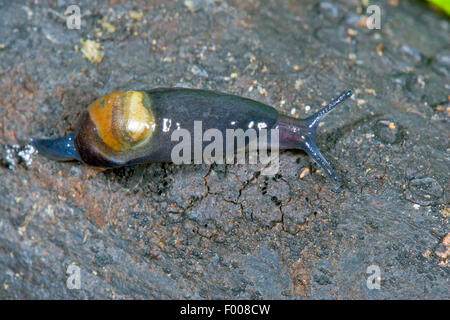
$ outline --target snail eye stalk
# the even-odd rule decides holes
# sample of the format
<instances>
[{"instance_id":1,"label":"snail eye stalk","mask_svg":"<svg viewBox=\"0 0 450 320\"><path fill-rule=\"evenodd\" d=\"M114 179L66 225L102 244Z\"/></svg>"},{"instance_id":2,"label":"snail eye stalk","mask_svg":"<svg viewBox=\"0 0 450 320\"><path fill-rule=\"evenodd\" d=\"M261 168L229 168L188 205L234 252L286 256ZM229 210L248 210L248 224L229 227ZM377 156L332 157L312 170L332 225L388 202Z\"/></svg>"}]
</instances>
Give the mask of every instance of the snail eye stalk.
<instances>
[{"instance_id":1,"label":"snail eye stalk","mask_svg":"<svg viewBox=\"0 0 450 320\"><path fill-rule=\"evenodd\" d=\"M338 97L334 99L326 106L311 116L303 120L302 120L306 125L308 129L306 134L300 143L301 148L307 152L315 162L321 166L334 181L338 181L339 179L332 169L327 160L323 156L320 152L315 142L316 129L321 121L338 105L348 98L352 95L352 90L348 90L341 93Z\"/></svg>"}]
</instances>

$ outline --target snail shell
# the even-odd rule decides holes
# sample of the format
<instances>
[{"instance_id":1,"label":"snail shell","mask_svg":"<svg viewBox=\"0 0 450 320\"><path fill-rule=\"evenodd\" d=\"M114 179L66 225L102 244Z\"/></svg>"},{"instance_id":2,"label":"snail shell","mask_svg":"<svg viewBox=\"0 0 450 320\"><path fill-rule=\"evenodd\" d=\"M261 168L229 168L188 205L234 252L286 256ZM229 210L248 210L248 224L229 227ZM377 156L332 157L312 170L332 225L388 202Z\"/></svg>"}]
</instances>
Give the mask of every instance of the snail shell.
<instances>
[{"instance_id":1,"label":"snail shell","mask_svg":"<svg viewBox=\"0 0 450 320\"><path fill-rule=\"evenodd\" d=\"M75 144L81 152L79 152L82 161L89 163L96 159L100 161L100 155L126 160L134 154L144 150L145 146L152 137L156 128L156 122L150 99L144 91L124 91L122 90L109 93L93 102L87 109L82 118L79 127L75 136ZM98 166L107 165L105 161L96 163Z\"/></svg>"}]
</instances>

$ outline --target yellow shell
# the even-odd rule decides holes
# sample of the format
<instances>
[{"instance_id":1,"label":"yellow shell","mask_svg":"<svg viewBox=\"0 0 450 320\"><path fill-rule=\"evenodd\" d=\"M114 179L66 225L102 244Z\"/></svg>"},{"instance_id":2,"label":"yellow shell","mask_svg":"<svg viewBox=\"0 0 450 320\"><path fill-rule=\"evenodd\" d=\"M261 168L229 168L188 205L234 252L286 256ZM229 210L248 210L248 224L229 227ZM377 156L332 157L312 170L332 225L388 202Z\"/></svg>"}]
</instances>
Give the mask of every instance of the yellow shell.
<instances>
[{"instance_id":1,"label":"yellow shell","mask_svg":"<svg viewBox=\"0 0 450 320\"><path fill-rule=\"evenodd\" d=\"M151 108L150 101L146 93L142 91L116 91L107 94L93 102L88 108L89 115L97 130L98 135L107 146L117 151L123 151L137 146L150 138L154 131L156 124L154 115Z\"/></svg>"}]
</instances>

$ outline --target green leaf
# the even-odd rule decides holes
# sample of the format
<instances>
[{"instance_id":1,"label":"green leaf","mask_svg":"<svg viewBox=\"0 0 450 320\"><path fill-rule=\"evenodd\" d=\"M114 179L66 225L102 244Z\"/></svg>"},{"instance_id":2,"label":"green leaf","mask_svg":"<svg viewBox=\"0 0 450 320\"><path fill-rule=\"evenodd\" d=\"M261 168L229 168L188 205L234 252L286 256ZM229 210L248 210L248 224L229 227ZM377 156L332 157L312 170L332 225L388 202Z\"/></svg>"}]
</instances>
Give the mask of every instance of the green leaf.
<instances>
[{"instance_id":1,"label":"green leaf","mask_svg":"<svg viewBox=\"0 0 450 320\"><path fill-rule=\"evenodd\" d=\"M450 15L450 0L427 0L430 2L434 4L438 7L440 8L449 15Z\"/></svg>"}]
</instances>

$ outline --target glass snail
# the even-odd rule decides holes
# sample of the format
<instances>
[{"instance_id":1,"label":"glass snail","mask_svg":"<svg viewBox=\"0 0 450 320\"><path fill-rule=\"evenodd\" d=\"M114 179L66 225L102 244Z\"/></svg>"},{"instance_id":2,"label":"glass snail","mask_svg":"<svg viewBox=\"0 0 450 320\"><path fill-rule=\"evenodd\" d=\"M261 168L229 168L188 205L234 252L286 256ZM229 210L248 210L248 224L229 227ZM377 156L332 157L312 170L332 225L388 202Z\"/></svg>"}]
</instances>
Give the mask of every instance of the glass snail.
<instances>
[{"instance_id":1,"label":"glass snail","mask_svg":"<svg viewBox=\"0 0 450 320\"><path fill-rule=\"evenodd\" d=\"M202 121L203 129L216 128L223 133L229 128L246 130L255 123L263 123L267 129L277 128L279 133L279 149L303 149L325 170L332 179L338 180L329 164L319 151L315 142L316 130L320 121L336 106L352 94L350 90L343 92L326 106L306 119L297 119L280 113L275 109L265 104L249 99L233 95L204 90L181 88L160 88L144 91L114 91L94 101L83 114L76 131L55 139L31 139L38 152L51 159L60 161L77 160L94 167L111 168L151 162L171 162L171 149L179 142L171 140L172 131L182 128L193 131L194 121Z\"/></svg>"}]
</instances>

